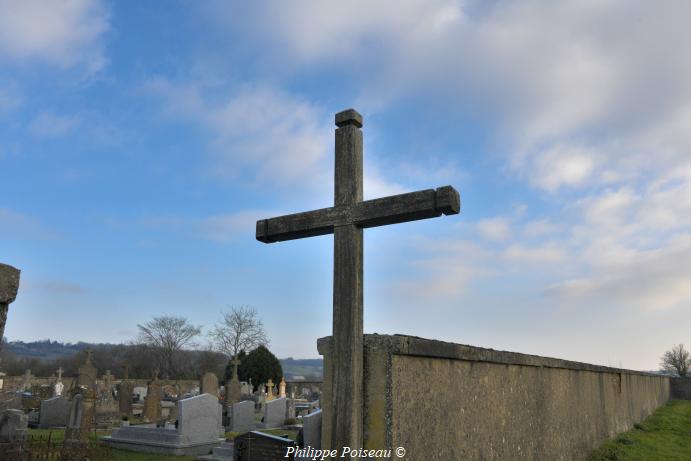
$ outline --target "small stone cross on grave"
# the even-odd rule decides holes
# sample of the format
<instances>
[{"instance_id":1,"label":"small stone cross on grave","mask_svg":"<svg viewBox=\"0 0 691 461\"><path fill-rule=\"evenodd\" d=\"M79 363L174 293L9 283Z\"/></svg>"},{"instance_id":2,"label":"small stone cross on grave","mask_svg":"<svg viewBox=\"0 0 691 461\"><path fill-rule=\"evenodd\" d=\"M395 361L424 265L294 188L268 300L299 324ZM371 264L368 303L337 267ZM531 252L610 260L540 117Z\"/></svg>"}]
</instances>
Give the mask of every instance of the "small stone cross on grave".
<instances>
[{"instance_id":1,"label":"small stone cross on grave","mask_svg":"<svg viewBox=\"0 0 691 461\"><path fill-rule=\"evenodd\" d=\"M273 400L274 398L273 390L274 384L272 379L269 379L266 386L267 386L267 401Z\"/></svg>"},{"instance_id":2,"label":"small stone cross on grave","mask_svg":"<svg viewBox=\"0 0 691 461\"><path fill-rule=\"evenodd\" d=\"M335 198L333 207L261 220L256 223L256 240L268 243L330 234L334 234L333 317L332 362L324 372L333 378L329 402L325 402L324 417L329 419L332 435L331 440L322 441L322 448L363 447L363 229L367 228L456 214L460 213L460 195L453 187L449 186L363 201L363 118L356 110L348 109L335 115Z\"/></svg>"},{"instance_id":3,"label":"small stone cross on grave","mask_svg":"<svg viewBox=\"0 0 691 461\"><path fill-rule=\"evenodd\" d=\"M62 377L62 375L64 371L62 367L59 367L57 371L58 375L58 381L61 381Z\"/></svg>"}]
</instances>

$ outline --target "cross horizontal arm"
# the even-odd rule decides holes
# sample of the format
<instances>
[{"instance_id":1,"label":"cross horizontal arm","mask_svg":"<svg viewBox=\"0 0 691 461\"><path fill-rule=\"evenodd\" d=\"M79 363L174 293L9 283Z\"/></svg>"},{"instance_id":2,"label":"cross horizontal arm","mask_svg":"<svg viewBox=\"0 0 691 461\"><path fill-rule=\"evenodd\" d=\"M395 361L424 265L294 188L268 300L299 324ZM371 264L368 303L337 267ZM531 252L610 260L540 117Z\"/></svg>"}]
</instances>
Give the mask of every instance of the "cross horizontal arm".
<instances>
[{"instance_id":1,"label":"cross horizontal arm","mask_svg":"<svg viewBox=\"0 0 691 461\"><path fill-rule=\"evenodd\" d=\"M312 211L281 216L274 218L261 220L257 221L256 234L256 239L265 243L270 243L280 241L303 238L328 234L333 233L333 228L336 222L344 222L345 209L332 207Z\"/></svg>"},{"instance_id":2,"label":"cross horizontal arm","mask_svg":"<svg viewBox=\"0 0 691 461\"><path fill-rule=\"evenodd\" d=\"M460 195L452 186L436 188L360 202L350 206L333 207L257 221L256 232L256 239L266 243L324 235L332 233L335 226L351 224L366 228L430 218L460 213Z\"/></svg>"},{"instance_id":3,"label":"cross horizontal arm","mask_svg":"<svg viewBox=\"0 0 691 461\"><path fill-rule=\"evenodd\" d=\"M443 214L448 215L460 213L460 195L452 186L446 186L435 189L430 189L360 202L354 206L352 214L352 223L364 228L375 227L437 217Z\"/></svg>"}]
</instances>

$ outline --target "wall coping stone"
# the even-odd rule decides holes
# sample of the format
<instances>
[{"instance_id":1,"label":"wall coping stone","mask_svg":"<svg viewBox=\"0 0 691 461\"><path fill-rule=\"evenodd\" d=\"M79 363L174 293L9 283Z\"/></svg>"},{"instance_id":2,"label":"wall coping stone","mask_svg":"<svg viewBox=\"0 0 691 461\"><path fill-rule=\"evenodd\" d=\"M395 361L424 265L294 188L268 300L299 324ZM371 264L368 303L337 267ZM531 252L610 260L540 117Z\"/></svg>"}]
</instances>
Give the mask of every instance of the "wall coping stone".
<instances>
[{"instance_id":1,"label":"wall coping stone","mask_svg":"<svg viewBox=\"0 0 691 461\"><path fill-rule=\"evenodd\" d=\"M648 372L597 365L548 357L492 349L422 338L414 336L397 334L393 335L364 334L364 344L366 348L382 348L395 355L415 356L479 362L485 362L501 364L564 369L573 370L649 376L666 378L666 376ZM332 336L317 339L317 347L320 354L324 355L331 346Z\"/></svg>"}]
</instances>

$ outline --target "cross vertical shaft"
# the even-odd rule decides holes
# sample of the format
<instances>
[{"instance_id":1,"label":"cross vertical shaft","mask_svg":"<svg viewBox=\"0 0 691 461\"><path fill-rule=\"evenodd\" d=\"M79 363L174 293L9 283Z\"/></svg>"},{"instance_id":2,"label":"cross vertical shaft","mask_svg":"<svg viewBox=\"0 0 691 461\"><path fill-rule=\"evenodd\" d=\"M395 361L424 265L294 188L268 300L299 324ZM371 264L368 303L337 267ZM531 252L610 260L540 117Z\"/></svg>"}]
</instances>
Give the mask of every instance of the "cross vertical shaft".
<instances>
[{"instance_id":1,"label":"cross vertical shaft","mask_svg":"<svg viewBox=\"0 0 691 461\"><path fill-rule=\"evenodd\" d=\"M324 415L332 420L331 447L362 447L363 328L363 229L352 223L345 223L334 227L334 261L333 316L334 359L330 363L338 365L332 368L334 386L331 395L331 415ZM362 120L357 112L350 110L339 113L336 118L335 147L335 206L351 207L363 199L363 151Z\"/></svg>"}]
</instances>

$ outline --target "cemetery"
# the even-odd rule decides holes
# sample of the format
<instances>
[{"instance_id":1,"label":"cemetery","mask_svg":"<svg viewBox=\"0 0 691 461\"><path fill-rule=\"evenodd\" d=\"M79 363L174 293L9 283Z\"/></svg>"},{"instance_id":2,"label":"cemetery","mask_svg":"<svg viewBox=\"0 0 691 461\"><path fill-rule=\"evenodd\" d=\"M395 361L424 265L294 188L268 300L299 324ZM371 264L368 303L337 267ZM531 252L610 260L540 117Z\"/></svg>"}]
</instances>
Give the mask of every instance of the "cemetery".
<instances>
[{"instance_id":1,"label":"cemetery","mask_svg":"<svg viewBox=\"0 0 691 461\"><path fill-rule=\"evenodd\" d=\"M222 1L0 0L0 461L553 461L691 461L691 26L690 2L564 2L443 0L319 2Z\"/></svg>"},{"instance_id":2,"label":"cemetery","mask_svg":"<svg viewBox=\"0 0 691 461\"><path fill-rule=\"evenodd\" d=\"M686 379L438 341L411 336L363 334L363 229L460 213L460 196L452 186L362 201L362 115L351 109L336 114L335 207L256 221L256 240L268 243L334 233L333 335L317 340L317 349L325 361L319 401L306 400L304 392L311 393L310 382L267 381L256 387L239 379L237 352L229 364L231 375L220 387L218 376L206 371L197 382L162 380L157 369L146 383L123 377L95 368L90 349L74 377L64 377L62 367L50 379L34 377L29 369L20 377L3 377L3 411L0 417L0 445L31 451L30 428L64 431L63 450L81 447L152 453L164 456L193 456L201 460L278 459L284 455L309 456L315 450L334 451L349 450L348 456L386 458L398 447L405 447L408 459L583 459L600 443L639 424L674 397L689 399ZM20 273L9 265L0 265L0 305L4 328L9 304L16 298ZM425 382L427 376L435 377L423 399L413 383ZM295 395L302 386L303 396Z\"/></svg>"}]
</instances>

